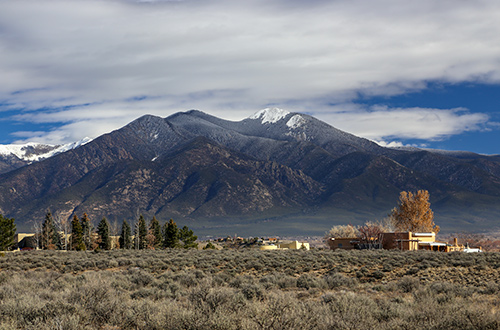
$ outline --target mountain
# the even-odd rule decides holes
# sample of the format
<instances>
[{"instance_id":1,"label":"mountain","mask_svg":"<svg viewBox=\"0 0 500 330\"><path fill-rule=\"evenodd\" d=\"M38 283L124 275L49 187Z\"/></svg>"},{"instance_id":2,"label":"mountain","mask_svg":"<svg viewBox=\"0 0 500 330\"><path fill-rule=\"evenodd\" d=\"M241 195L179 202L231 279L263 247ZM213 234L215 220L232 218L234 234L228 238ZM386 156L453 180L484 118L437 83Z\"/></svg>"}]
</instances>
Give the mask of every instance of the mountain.
<instances>
[{"instance_id":1,"label":"mountain","mask_svg":"<svg viewBox=\"0 0 500 330\"><path fill-rule=\"evenodd\" d=\"M46 159L58 154L78 147L91 141L89 137L77 142L61 145L51 145L31 142L24 144L20 144L0 145L0 174L5 173L32 163Z\"/></svg>"},{"instance_id":2,"label":"mountain","mask_svg":"<svg viewBox=\"0 0 500 330\"><path fill-rule=\"evenodd\" d=\"M19 228L29 228L34 222L42 220L48 208L61 219L68 219L74 214L88 213L95 221L105 216L110 221L135 220L140 213L150 218L154 215L163 220L174 218L181 225L186 224L201 234L225 235L237 233L241 235L290 234L322 234L334 224L357 223L384 218L396 204L400 190L429 189L437 223L445 231L498 229L497 219L500 214L500 157L461 152L453 153L419 149L401 150L382 147L370 141L339 130L311 116L274 109L265 109L239 122L224 120L196 110L175 114L166 118L146 115L117 130L77 147L0 175L0 213L15 218Z\"/></svg>"}]
</instances>

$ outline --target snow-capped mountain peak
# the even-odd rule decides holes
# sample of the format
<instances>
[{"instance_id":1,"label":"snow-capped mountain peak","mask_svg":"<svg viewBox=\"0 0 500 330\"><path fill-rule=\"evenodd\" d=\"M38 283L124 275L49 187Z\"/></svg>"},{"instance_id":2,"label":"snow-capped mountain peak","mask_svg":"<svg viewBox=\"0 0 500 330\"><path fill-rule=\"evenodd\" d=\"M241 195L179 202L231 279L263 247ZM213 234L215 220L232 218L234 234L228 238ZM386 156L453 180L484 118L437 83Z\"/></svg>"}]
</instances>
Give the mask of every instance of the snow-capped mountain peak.
<instances>
[{"instance_id":1,"label":"snow-capped mountain peak","mask_svg":"<svg viewBox=\"0 0 500 330\"><path fill-rule=\"evenodd\" d=\"M52 145L33 142L29 142L24 144L20 144L0 145L0 155L5 157L14 156L24 161L29 162L36 162L70 150L74 149L91 141L91 138L87 137L79 141L67 144L61 145Z\"/></svg>"},{"instance_id":2,"label":"snow-capped mountain peak","mask_svg":"<svg viewBox=\"0 0 500 330\"><path fill-rule=\"evenodd\" d=\"M248 118L252 119L256 119L256 120L260 119L262 124L271 123L275 123L282 119L286 117L286 116L291 113L283 109L277 108L266 108L264 109L259 111L250 117Z\"/></svg>"}]
</instances>

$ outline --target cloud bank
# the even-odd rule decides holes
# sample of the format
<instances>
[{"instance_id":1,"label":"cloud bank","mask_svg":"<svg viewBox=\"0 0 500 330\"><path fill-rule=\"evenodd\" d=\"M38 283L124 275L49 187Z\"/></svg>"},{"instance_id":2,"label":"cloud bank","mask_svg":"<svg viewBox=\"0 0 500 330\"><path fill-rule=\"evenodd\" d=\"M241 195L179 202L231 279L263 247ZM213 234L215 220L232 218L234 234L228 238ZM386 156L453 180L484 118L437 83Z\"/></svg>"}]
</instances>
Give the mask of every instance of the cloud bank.
<instances>
[{"instance_id":1,"label":"cloud bank","mask_svg":"<svg viewBox=\"0 0 500 330\"><path fill-rule=\"evenodd\" d=\"M4 82L0 87L0 115L17 122L53 124L51 130L40 132L17 132L17 137L54 143L69 142L87 136L95 136L117 128L146 113L166 116L178 111L197 109L231 120L241 119L269 105L316 115L337 127L373 139L417 137L423 139L438 139L465 131L483 129L489 119L485 114L468 112L461 109L391 109L382 107L364 108L353 105L359 96L388 96L424 89L431 80L449 83L471 82L500 83L500 1L429 0L415 1L385 0L289 1L214 1L117 1L0 0L0 74Z\"/></svg>"},{"instance_id":2,"label":"cloud bank","mask_svg":"<svg viewBox=\"0 0 500 330\"><path fill-rule=\"evenodd\" d=\"M346 131L355 132L360 136L373 140L384 146L403 146L397 139L406 139L436 141L445 139L453 135L474 131L483 131L491 129L497 123L488 124L489 116L482 113L471 113L465 108L448 109L414 108L390 108L383 106L375 106L367 107L355 104L345 104L335 107L338 111L331 111L317 114L317 117L338 127L343 127ZM425 146L425 142L421 146Z\"/></svg>"}]
</instances>

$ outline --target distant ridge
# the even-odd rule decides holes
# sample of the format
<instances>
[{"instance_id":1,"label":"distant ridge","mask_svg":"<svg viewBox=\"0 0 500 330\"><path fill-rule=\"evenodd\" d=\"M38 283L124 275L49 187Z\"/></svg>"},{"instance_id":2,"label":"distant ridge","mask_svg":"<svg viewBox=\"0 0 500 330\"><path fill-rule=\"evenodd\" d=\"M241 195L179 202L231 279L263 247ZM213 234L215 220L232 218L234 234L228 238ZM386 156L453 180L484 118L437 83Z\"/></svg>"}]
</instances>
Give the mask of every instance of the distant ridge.
<instances>
[{"instance_id":1,"label":"distant ridge","mask_svg":"<svg viewBox=\"0 0 500 330\"><path fill-rule=\"evenodd\" d=\"M20 144L0 145L0 173L4 173L31 163L46 159L58 154L78 147L93 140L87 137L79 141L62 145L52 145L33 142L29 142L24 144Z\"/></svg>"}]
</instances>

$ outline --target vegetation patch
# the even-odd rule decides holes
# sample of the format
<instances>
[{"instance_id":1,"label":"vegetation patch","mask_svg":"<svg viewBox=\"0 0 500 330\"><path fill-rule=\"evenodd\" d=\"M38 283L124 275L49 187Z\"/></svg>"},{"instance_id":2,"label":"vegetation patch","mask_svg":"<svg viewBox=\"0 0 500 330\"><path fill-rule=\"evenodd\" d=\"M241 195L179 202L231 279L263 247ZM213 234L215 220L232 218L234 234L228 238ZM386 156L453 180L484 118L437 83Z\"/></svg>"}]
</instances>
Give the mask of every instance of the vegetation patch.
<instances>
[{"instance_id":1,"label":"vegetation patch","mask_svg":"<svg viewBox=\"0 0 500 330\"><path fill-rule=\"evenodd\" d=\"M419 329L423 328L496 329L500 327L500 315L496 311L500 301L498 280L500 265L500 253L482 253L478 254L386 251L330 251L322 250L300 251L262 251L253 249L221 250L168 249L164 250L117 250L96 252L82 251L39 251L8 253L0 259L0 329L254 329Z\"/></svg>"}]
</instances>

